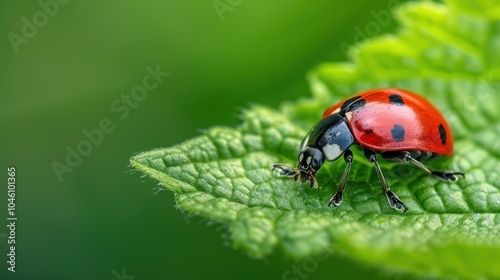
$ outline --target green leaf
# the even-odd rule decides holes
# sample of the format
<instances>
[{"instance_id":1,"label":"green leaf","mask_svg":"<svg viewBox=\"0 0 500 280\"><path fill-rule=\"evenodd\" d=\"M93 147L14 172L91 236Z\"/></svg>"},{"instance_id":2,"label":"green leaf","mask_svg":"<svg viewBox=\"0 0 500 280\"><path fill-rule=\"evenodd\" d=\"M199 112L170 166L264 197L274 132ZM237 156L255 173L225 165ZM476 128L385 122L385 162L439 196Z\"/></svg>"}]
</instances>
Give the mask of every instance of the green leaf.
<instances>
[{"instance_id":1,"label":"green leaf","mask_svg":"<svg viewBox=\"0 0 500 280\"><path fill-rule=\"evenodd\" d=\"M429 276L491 279L500 278L498 259L500 254L500 135L499 85L500 77L500 11L495 1L449 0L447 5L430 2L411 3L400 7L396 15L402 26L398 34L382 36L354 46L351 51L352 63L331 63L321 65L309 74L313 96L296 102L288 102L279 110L256 106L242 113L243 124L237 128L216 127L208 130L202 135L174 147L146 152L132 157L131 166L153 178L177 194L177 202L182 209L229 225L234 246L255 257L265 257L278 248L294 258L306 257L320 250L346 255L354 259L393 270ZM383 163L382 168L392 189L411 209L404 215L389 208L372 166L357 151L345 192L343 204L337 208L327 206L346 164L341 161L325 164L317 174L319 189L313 189L289 179L278 178L270 172L272 163L295 163L300 142L310 127L318 121L324 109L346 97L363 90L382 87L399 87L417 92L425 96L441 110L450 123L455 135L455 157L443 158L427 163L434 168L465 171L467 178L455 184L441 182L408 165Z\"/></svg>"}]
</instances>

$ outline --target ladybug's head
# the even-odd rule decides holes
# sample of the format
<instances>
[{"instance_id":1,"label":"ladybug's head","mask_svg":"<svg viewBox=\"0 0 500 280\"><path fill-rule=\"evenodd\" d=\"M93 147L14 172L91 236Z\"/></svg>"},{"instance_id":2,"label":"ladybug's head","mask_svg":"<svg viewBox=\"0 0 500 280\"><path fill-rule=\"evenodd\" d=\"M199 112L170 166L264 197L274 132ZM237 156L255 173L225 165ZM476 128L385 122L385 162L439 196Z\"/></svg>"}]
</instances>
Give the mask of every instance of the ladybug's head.
<instances>
[{"instance_id":1,"label":"ladybug's head","mask_svg":"<svg viewBox=\"0 0 500 280\"><path fill-rule=\"evenodd\" d=\"M317 188L318 186L315 177L316 172L320 169L325 159L322 152L319 149L312 147L307 146L301 151L298 156L298 163L297 167L299 172L301 182L304 183L311 180L311 187Z\"/></svg>"},{"instance_id":2,"label":"ladybug's head","mask_svg":"<svg viewBox=\"0 0 500 280\"><path fill-rule=\"evenodd\" d=\"M298 163L296 168L282 164L274 164L273 168L281 171L277 174L281 176L293 178L304 183L310 181L313 188L318 187L315 177L316 172L320 169L325 160L333 161L339 158L354 142L354 138L344 118L338 114L333 114L322 119L310 132L304 139L302 143L302 149L298 155Z\"/></svg>"},{"instance_id":3,"label":"ladybug's head","mask_svg":"<svg viewBox=\"0 0 500 280\"><path fill-rule=\"evenodd\" d=\"M311 147L306 147L298 154L298 163L297 168L282 164L273 164L273 170L278 168L279 172L278 175L281 176L293 178L296 180L300 179L302 183L309 181L311 182L311 188L317 188L318 186L315 176L316 173L322 165L324 161L324 157L322 153L319 149Z\"/></svg>"}]
</instances>

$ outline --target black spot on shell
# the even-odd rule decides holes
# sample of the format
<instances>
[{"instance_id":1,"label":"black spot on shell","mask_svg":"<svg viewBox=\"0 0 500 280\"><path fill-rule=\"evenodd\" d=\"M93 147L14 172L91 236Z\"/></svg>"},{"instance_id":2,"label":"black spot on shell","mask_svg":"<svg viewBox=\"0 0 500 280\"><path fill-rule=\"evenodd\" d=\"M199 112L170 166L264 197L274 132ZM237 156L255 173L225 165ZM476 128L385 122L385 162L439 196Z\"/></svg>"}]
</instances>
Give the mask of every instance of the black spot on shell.
<instances>
[{"instance_id":1,"label":"black spot on shell","mask_svg":"<svg viewBox=\"0 0 500 280\"><path fill-rule=\"evenodd\" d=\"M366 100L365 100L359 96L357 96L347 100L342 104L341 108L341 112L343 113L350 112L364 108L366 104Z\"/></svg>"},{"instance_id":2,"label":"black spot on shell","mask_svg":"<svg viewBox=\"0 0 500 280\"><path fill-rule=\"evenodd\" d=\"M403 106L404 104L404 102L401 96L397 94L393 94L389 96L389 101L394 104L398 106Z\"/></svg>"},{"instance_id":3,"label":"black spot on shell","mask_svg":"<svg viewBox=\"0 0 500 280\"><path fill-rule=\"evenodd\" d=\"M400 142L404 141L404 138L405 130L403 126L396 124L395 124L391 131L391 134L395 142Z\"/></svg>"},{"instance_id":4,"label":"black spot on shell","mask_svg":"<svg viewBox=\"0 0 500 280\"><path fill-rule=\"evenodd\" d=\"M446 132L443 125L441 123L439 126L439 131L441 142L444 146L446 144L447 136Z\"/></svg>"}]
</instances>

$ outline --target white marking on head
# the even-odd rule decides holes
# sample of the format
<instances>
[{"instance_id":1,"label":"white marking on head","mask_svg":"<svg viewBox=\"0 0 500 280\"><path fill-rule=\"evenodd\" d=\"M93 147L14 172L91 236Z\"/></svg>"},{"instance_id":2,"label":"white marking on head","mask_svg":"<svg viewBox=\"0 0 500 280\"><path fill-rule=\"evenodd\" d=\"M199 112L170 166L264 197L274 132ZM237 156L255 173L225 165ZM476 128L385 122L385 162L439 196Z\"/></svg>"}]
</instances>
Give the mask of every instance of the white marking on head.
<instances>
[{"instance_id":1,"label":"white marking on head","mask_svg":"<svg viewBox=\"0 0 500 280\"><path fill-rule=\"evenodd\" d=\"M348 112L344 114L346 115L345 116L348 121L350 121L352 118L352 112Z\"/></svg>"},{"instance_id":2,"label":"white marking on head","mask_svg":"<svg viewBox=\"0 0 500 280\"><path fill-rule=\"evenodd\" d=\"M302 162L304 155L302 152L299 154L299 162Z\"/></svg>"},{"instance_id":3,"label":"white marking on head","mask_svg":"<svg viewBox=\"0 0 500 280\"><path fill-rule=\"evenodd\" d=\"M338 108L331 113L332 114L339 113L341 109L341 107Z\"/></svg>"},{"instance_id":4,"label":"white marking on head","mask_svg":"<svg viewBox=\"0 0 500 280\"><path fill-rule=\"evenodd\" d=\"M312 160L312 156L309 156L306 160L307 165L309 166Z\"/></svg>"},{"instance_id":5,"label":"white marking on head","mask_svg":"<svg viewBox=\"0 0 500 280\"><path fill-rule=\"evenodd\" d=\"M328 144L330 145L325 145L323 148L323 153L327 161L332 161L338 158L343 152L342 150L341 152L340 146L336 144Z\"/></svg>"}]
</instances>

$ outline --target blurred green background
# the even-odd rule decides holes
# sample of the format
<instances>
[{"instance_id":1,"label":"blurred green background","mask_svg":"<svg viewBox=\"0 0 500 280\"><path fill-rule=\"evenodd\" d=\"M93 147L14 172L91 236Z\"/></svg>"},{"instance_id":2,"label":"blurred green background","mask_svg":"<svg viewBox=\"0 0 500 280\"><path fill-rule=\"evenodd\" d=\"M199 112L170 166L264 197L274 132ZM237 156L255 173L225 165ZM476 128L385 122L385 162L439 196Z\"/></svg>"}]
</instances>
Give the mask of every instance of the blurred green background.
<instances>
[{"instance_id":1,"label":"blurred green background","mask_svg":"<svg viewBox=\"0 0 500 280\"><path fill-rule=\"evenodd\" d=\"M306 72L323 61L342 61L347 58L340 44L351 44L365 36L374 36L396 30L394 21L380 22L373 12L386 11L404 1L322 0L312 2L223 0L217 1L68 1L64 4L50 0L35 1L3 1L0 5L0 35L0 91L1 159L0 224L6 224L7 206L7 166L17 167L17 273L7 273L5 227L0 225L0 279L129 279L126 275L141 279L307 279L297 275L282 276L297 263L278 252L266 260L254 260L229 245L227 228L176 210L174 194L165 191L153 196L156 183L130 171L128 160L135 153L176 144L199 134L200 129L216 125L233 126L239 124L238 111L255 103L277 107L283 100L292 100L309 95ZM96 129L103 118L109 118L115 127L70 173L64 173L60 182L51 166L54 160L64 164L68 145L74 149L85 137L81 131ZM338 256L334 256L319 262L316 269L306 275L310 279L343 277L343 279L386 278L388 274ZM146 67L157 66L171 74L122 120L109 106L140 84L147 74ZM12 33L23 36L24 17L32 23L36 20L40 26L20 43L12 44ZM43 18L44 9L40 3L45 3L53 13Z\"/></svg>"}]
</instances>

